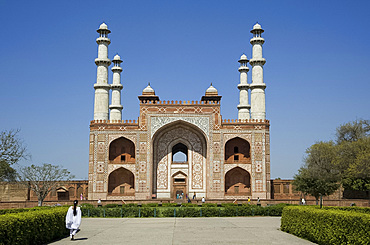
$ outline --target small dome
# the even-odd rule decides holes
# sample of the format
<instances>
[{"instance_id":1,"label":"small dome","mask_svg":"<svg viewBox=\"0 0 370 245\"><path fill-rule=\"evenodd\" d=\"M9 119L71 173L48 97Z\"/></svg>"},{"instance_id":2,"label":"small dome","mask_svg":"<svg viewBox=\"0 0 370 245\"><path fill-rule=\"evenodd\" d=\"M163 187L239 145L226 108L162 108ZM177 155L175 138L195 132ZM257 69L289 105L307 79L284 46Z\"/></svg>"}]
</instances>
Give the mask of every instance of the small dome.
<instances>
[{"instance_id":1,"label":"small dome","mask_svg":"<svg viewBox=\"0 0 370 245\"><path fill-rule=\"evenodd\" d=\"M247 56L243 53L240 58L240 60L248 60Z\"/></svg>"},{"instance_id":2,"label":"small dome","mask_svg":"<svg viewBox=\"0 0 370 245\"><path fill-rule=\"evenodd\" d=\"M218 95L218 92L216 88L212 86L212 82L210 86L208 89L207 89L205 94L207 95L205 96L210 95Z\"/></svg>"},{"instance_id":3,"label":"small dome","mask_svg":"<svg viewBox=\"0 0 370 245\"><path fill-rule=\"evenodd\" d=\"M155 93L154 89L150 86L150 83L148 83L148 85L145 89L144 87L143 94L145 93L146 95L148 93L155 94Z\"/></svg>"},{"instance_id":4,"label":"small dome","mask_svg":"<svg viewBox=\"0 0 370 245\"><path fill-rule=\"evenodd\" d=\"M261 29L262 29L261 25L258 23L256 23L253 27L254 30Z\"/></svg>"},{"instance_id":5,"label":"small dome","mask_svg":"<svg viewBox=\"0 0 370 245\"><path fill-rule=\"evenodd\" d=\"M113 59L114 60L121 60L121 57L117 54L116 54Z\"/></svg>"},{"instance_id":6,"label":"small dome","mask_svg":"<svg viewBox=\"0 0 370 245\"><path fill-rule=\"evenodd\" d=\"M103 22L99 27L100 30L108 30L108 26Z\"/></svg>"}]
</instances>

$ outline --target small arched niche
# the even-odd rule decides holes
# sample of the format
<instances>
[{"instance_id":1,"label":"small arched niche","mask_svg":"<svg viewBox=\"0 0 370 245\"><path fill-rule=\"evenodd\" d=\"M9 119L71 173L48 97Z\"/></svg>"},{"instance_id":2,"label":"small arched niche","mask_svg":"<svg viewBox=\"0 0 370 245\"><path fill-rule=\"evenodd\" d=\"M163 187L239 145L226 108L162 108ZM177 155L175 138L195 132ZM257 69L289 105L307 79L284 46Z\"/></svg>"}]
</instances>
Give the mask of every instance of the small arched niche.
<instances>
[{"instance_id":1,"label":"small arched niche","mask_svg":"<svg viewBox=\"0 0 370 245\"><path fill-rule=\"evenodd\" d=\"M188 147L182 143L178 143L172 147L172 162L187 162L188 160Z\"/></svg>"},{"instance_id":2,"label":"small arched niche","mask_svg":"<svg viewBox=\"0 0 370 245\"><path fill-rule=\"evenodd\" d=\"M109 147L109 161L113 163L134 163L135 161L135 146L133 142L123 137L121 137L117 139L113 141L112 141Z\"/></svg>"},{"instance_id":3,"label":"small arched niche","mask_svg":"<svg viewBox=\"0 0 370 245\"><path fill-rule=\"evenodd\" d=\"M250 195L251 193L250 178L250 174L245 170L239 167L235 167L227 172L225 176L225 194L240 195Z\"/></svg>"},{"instance_id":4,"label":"small arched niche","mask_svg":"<svg viewBox=\"0 0 370 245\"><path fill-rule=\"evenodd\" d=\"M132 172L122 167L115 170L109 175L108 184L108 195L121 195L125 196L129 195L133 195L135 194L134 183L134 176Z\"/></svg>"},{"instance_id":5,"label":"small arched niche","mask_svg":"<svg viewBox=\"0 0 370 245\"><path fill-rule=\"evenodd\" d=\"M225 163L249 163L251 162L250 155L250 146L249 142L241 138L237 137L232 139L231 139L226 143L225 148Z\"/></svg>"}]
</instances>

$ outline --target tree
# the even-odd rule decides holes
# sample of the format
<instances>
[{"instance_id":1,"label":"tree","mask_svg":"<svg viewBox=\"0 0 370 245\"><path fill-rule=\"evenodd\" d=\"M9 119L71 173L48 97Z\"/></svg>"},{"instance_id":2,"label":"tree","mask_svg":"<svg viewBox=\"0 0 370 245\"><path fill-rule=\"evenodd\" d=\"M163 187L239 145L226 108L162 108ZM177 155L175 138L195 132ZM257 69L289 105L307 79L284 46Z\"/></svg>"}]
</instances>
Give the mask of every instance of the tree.
<instances>
[{"instance_id":1,"label":"tree","mask_svg":"<svg viewBox=\"0 0 370 245\"><path fill-rule=\"evenodd\" d=\"M297 190L315 197L317 204L319 199L320 195L326 196L334 193L338 189L339 185L338 183L340 179L337 171L335 167L334 162L336 155L336 150L334 142L331 141L327 142L319 142L313 145L306 150L305 164L299 169L298 173L294 177L293 186L294 184Z\"/></svg>"},{"instance_id":2,"label":"tree","mask_svg":"<svg viewBox=\"0 0 370 245\"><path fill-rule=\"evenodd\" d=\"M306 168L301 168L298 174L294 176L294 179L293 184L296 188L295 189L299 191L300 191L306 195L311 195L315 197L316 201L316 205L317 205L320 197L320 195L325 196L333 194L338 188L339 186L338 182L334 180L319 178L317 176L313 176L312 172L310 172L310 170Z\"/></svg>"},{"instance_id":3,"label":"tree","mask_svg":"<svg viewBox=\"0 0 370 245\"><path fill-rule=\"evenodd\" d=\"M0 132L0 181L16 181L16 170L12 166L22 159L29 159L30 157L24 144L22 140L18 137L19 129L15 130L13 129L8 131L4 130L5 131Z\"/></svg>"},{"instance_id":4,"label":"tree","mask_svg":"<svg viewBox=\"0 0 370 245\"><path fill-rule=\"evenodd\" d=\"M336 130L336 145L333 141L327 142L318 142L306 150L305 165L300 169L298 174L294 177L296 188L304 193L310 194L314 196L319 192L324 195L324 191L329 195L335 191L335 188L340 182L345 189L365 191L370 191L370 120L356 120L339 126Z\"/></svg>"},{"instance_id":5,"label":"tree","mask_svg":"<svg viewBox=\"0 0 370 245\"><path fill-rule=\"evenodd\" d=\"M337 128L337 142L338 154L335 163L338 170L339 168L341 175L341 181L344 188L347 189L363 191L369 191L370 189L370 120L357 120L342 125Z\"/></svg>"},{"instance_id":6,"label":"tree","mask_svg":"<svg viewBox=\"0 0 370 245\"><path fill-rule=\"evenodd\" d=\"M345 189L357 190L362 191L370 191L370 137L365 137L353 142L342 142L338 147L338 154L335 162L337 166L337 168L341 170L341 174L342 184Z\"/></svg>"},{"instance_id":7,"label":"tree","mask_svg":"<svg viewBox=\"0 0 370 245\"><path fill-rule=\"evenodd\" d=\"M21 168L20 170L19 179L33 191L35 192L38 198L38 206L42 206L43 201L52 189L56 188L60 183L60 181L64 180L68 180L75 177L66 169L64 169L60 166L45 163L41 166L32 165L30 166Z\"/></svg>"},{"instance_id":8,"label":"tree","mask_svg":"<svg viewBox=\"0 0 370 245\"><path fill-rule=\"evenodd\" d=\"M370 121L368 120L364 120L360 119L362 120L356 120L352 122L349 122L338 127L336 130L337 143L339 144L343 142L353 142L358 140L362 138L369 137L370 135Z\"/></svg>"}]
</instances>

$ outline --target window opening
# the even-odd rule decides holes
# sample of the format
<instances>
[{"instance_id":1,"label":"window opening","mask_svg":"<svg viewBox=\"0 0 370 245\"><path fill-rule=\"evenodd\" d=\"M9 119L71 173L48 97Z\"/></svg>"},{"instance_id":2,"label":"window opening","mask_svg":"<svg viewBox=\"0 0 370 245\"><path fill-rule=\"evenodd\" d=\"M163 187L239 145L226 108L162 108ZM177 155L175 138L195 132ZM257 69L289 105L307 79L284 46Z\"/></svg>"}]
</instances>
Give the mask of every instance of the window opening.
<instances>
[{"instance_id":1,"label":"window opening","mask_svg":"<svg viewBox=\"0 0 370 245\"><path fill-rule=\"evenodd\" d=\"M175 178L175 183L184 183L185 181L185 179L183 178L177 178L176 180Z\"/></svg>"},{"instance_id":2,"label":"window opening","mask_svg":"<svg viewBox=\"0 0 370 245\"><path fill-rule=\"evenodd\" d=\"M124 162L126 161L126 156L125 155L121 155L121 161Z\"/></svg>"}]
</instances>

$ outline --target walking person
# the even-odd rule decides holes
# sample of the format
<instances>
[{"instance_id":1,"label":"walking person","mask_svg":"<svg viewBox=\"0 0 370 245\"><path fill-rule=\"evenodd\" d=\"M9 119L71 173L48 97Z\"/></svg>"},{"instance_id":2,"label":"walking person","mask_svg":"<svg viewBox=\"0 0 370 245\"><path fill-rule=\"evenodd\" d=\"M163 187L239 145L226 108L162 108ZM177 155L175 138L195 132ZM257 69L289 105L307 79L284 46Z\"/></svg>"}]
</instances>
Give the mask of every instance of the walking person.
<instances>
[{"instance_id":1,"label":"walking person","mask_svg":"<svg viewBox=\"0 0 370 245\"><path fill-rule=\"evenodd\" d=\"M77 207L78 201L79 200L75 200L73 206L69 207L66 217L66 228L69 229L70 229L70 236L71 240L74 240L74 236L75 236L78 230L81 223L81 211L80 207Z\"/></svg>"}]
</instances>

